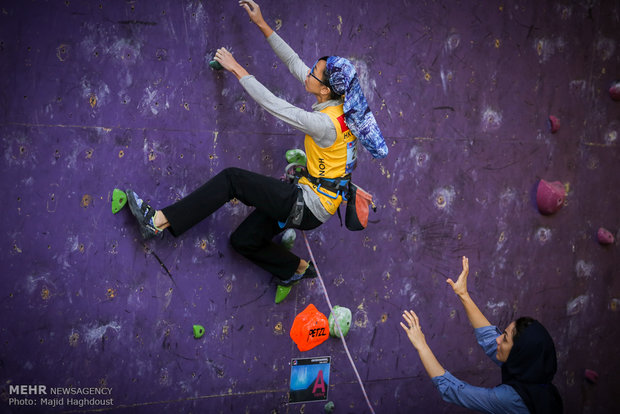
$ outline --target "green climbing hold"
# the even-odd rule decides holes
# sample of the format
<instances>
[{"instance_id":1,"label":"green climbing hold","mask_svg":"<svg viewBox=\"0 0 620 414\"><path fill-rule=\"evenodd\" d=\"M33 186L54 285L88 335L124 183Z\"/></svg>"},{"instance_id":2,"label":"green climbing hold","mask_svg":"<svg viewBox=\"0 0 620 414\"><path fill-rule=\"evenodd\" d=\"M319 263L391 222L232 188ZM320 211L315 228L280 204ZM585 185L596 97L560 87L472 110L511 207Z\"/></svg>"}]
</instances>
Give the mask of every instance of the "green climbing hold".
<instances>
[{"instance_id":1,"label":"green climbing hold","mask_svg":"<svg viewBox=\"0 0 620 414\"><path fill-rule=\"evenodd\" d=\"M126 193L119 189L115 189L113 190L112 199L112 212L115 214L123 208L127 201L127 198Z\"/></svg>"},{"instance_id":2,"label":"green climbing hold","mask_svg":"<svg viewBox=\"0 0 620 414\"><path fill-rule=\"evenodd\" d=\"M205 331L204 327L200 325L193 325L193 328L194 338L197 339L201 338L204 335Z\"/></svg>"},{"instance_id":3,"label":"green climbing hold","mask_svg":"<svg viewBox=\"0 0 620 414\"><path fill-rule=\"evenodd\" d=\"M216 70L220 70L224 68L223 67L219 62L215 60L211 60L209 63L209 66L214 69Z\"/></svg>"},{"instance_id":4,"label":"green climbing hold","mask_svg":"<svg viewBox=\"0 0 620 414\"><path fill-rule=\"evenodd\" d=\"M305 167L307 160L306 155L304 151L300 149L292 149L287 151L286 152L286 158L287 162L293 164L304 165Z\"/></svg>"},{"instance_id":5,"label":"green climbing hold","mask_svg":"<svg viewBox=\"0 0 620 414\"><path fill-rule=\"evenodd\" d=\"M334 413L333 412L335 407L333 402L331 401L327 402L324 407L324 412L328 414Z\"/></svg>"},{"instance_id":6,"label":"green climbing hold","mask_svg":"<svg viewBox=\"0 0 620 414\"><path fill-rule=\"evenodd\" d=\"M292 286L287 286L277 285L277 288L275 298L275 303L277 304L281 302L287 297L290 292L292 288Z\"/></svg>"},{"instance_id":7,"label":"green climbing hold","mask_svg":"<svg viewBox=\"0 0 620 414\"><path fill-rule=\"evenodd\" d=\"M296 233L294 229L292 228L288 228L284 233L281 240L281 244L288 250L291 250L295 242L296 238Z\"/></svg>"},{"instance_id":8,"label":"green climbing hold","mask_svg":"<svg viewBox=\"0 0 620 414\"><path fill-rule=\"evenodd\" d=\"M330 335L340 338L340 335L334 321L337 321L340 328L343 336L346 336L349 330L351 323L352 315L350 310L346 307L334 306L333 311L330 315L328 319Z\"/></svg>"}]
</instances>

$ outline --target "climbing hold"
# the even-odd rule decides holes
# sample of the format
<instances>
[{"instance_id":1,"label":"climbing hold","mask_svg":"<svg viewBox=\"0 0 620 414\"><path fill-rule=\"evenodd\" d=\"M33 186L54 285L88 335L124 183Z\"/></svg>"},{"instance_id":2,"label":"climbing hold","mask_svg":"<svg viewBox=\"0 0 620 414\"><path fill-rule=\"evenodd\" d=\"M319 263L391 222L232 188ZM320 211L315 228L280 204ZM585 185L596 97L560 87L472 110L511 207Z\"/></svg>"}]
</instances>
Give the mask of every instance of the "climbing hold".
<instances>
[{"instance_id":1,"label":"climbing hold","mask_svg":"<svg viewBox=\"0 0 620 414\"><path fill-rule=\"evenodd\" d=\"M194 338L197 339L201 338L204 335L205 331L204 327L201 325L193 325L193 328Z\"/></svg>"},{"instance_id":2,"label":"climbing hold","mask_svg":"<svg viewBox=\"0 0 620 414\"><path fill-rule=\"evenodd\" d=\"M126 193L119 189L115 189L113 190L112 199L112 212L115 214L123 208L127 201L127 198Z\"/></svg>"},{"instance_id":3,"label":"climbing hold","mask_svg":"<svg viewBox=\"0 0 620 414\"><path fill-rule=\"evenodd\" d=\"M556 117L552 115L550 115L548 121L549 126L551 133L554 133L558 131L560 127L560 120Z\"/></svg>"},{"instance_id":4,"label":"climbing hold","mask_svg":"<svg viewBox=\"0 0 620 414\"><path fill-rule=\"evenodd\" d=\"M292 163L302 165L306 165L306 161L307 161L306 155L304 151L300 149L291 149L286 151L286 159L288 163Z\"/></svg>"},{"instance_id":5,"label":"climbing hold","mask_svg":"<svg viewBox=\"0 0 620 414\"><path fill-rule=\"evenodd\" d=\"M336 325L334 321L337 321L343 336L346 336L349 330L351 324L352 316L350 309L346 308L347 307L334 306L333 310L328 319L330 332L330 335L336 337L340 338L340 334Z\"/></svg>"},{"instance_id":6,"label":"climbing hold","mask_svg":"<svg viewBox=\"0 0 620 414\"><path fill-rule=\"evenodd\" d=\"M329 338L329 324L325 315L318 311L313 304L309 304L301 313L297 315L290 330L290 338L296 343L299 350L303 352L311 349L317 346Z\"/></svg>"},{"instance_id":7,"label":"climbing hold","mask_svg":"<svg viewBox=\"0 0 620 414\"><path fill-rule=\"evenodd\" d=\"M612 99L616 101L620 101L620 80L618 80L614 82L610 88L609 92Z\"/></svg>"},{"instance_id":8,"label":"climbing hold","mask_svg":"<svg viewBox=\"0 0 620 414\"><path fill-rule=\"evenodd\" d=\"M281 244L287 249L290 250L293 246L296 239L296 233L294 229L292 228L288 228L284 233L281 240Z\"/></svg>"},{"instance_id":9,"label":"climbing hold","mask_svg":"<svg viewBox=\"0 0 620 414\"><path fill-rule=\"evenodd\" d=\"M605 245L613 244L615 240L614 236L610 231L602 227L598 229L597 235L599 243Z\"/></svg>"},{"instance_id":10,"label":"climbing hold","mask_svg":"<svg viewBox=\"0 0 620 414\"><path fill-rule=\"evenodd\" d=\"M560 181L548 182L542 179L541 179L538 185L536 198L539 211L543 214L549 215L554 213L561 209L565 201L566 191L564 186Z\"/></svg>"},{"instance_id":11,"label":"climbing hold","mask_svg":"<svg viewBox=\"0 0 620 414\"><path fill-rule=\"evenodd\" d=\"M277 285L277 288L275 298L275 303L277 304L281 302L287 297L290 292L292 288L292 286L287 286Z\"/></svg>"},{"instance_id":12,"label":"climbing hold","mask_svg":"<svg viewBox=\"0 0 620 414\"><path fill-rule=\"evenodd\" d=\"M209 63L209 66L215 70L219 70L223 69L223 67L219 62L215 60L211 60Z\"/></svg>"},{"instance_id":13,"label":"climbing hold","mask_svg":"<svg viewBox=\"0 0 620 414\"><path fill-rule=\"evenodd\" d=\"M587 381L593 384L596 384L598 380L598 373L592 370L588 369L586 369L584 375Z\"/></svg>"},{"instance_id":14,"label":"climbing hold","mask_svg":"<svg viewBox=\"0 0 620 414\"><path fill-rule=\"evenodd\" d=\"M335 407L333 402L331 401L327 402L324 407L324 411L326 414L330 414L333 413Z\"/></svg>"}]
</instances>

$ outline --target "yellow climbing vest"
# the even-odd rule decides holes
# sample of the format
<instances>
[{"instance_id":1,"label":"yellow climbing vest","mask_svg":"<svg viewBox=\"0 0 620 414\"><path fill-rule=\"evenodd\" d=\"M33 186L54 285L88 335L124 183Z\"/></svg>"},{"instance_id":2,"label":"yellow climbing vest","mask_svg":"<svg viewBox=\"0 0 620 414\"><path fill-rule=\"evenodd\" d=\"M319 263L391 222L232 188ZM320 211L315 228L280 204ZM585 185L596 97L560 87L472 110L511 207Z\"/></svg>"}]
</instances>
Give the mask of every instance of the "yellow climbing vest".
<instances>
[{"instance_id":1,"label":"yellow climbing vest","mask_svg":"<svg viewBox=\"0 0 620 414\"><path fill-rule=\"evenodd\" d=\"M345 177L351 173L355 167L357 156L357 139L348 128L344 120L343 105L325 107L321 112L330 117L336 129L337 137L334 143L328 148L320 148L310 136L306 135L304 143L307 160L307 171L309 175L317 179L334 179ZM299 183L309 185L319 197L322 205L330 214L334 214L342 201L342 195L329 190L323 186L312 182L306 177L300 177Z\"/></svg>"}]
</instances>

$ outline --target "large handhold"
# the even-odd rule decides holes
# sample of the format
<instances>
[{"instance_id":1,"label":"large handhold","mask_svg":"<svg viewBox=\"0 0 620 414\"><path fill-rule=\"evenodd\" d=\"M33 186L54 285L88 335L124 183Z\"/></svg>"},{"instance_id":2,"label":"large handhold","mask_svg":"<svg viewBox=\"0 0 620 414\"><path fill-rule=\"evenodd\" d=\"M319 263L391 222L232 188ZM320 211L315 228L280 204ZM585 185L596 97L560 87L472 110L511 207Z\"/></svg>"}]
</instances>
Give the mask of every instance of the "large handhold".
<instances>
[{"instance_id":1,"label":"large handhold","mask_svg":"<svg viewBox=\"0 0 620 414\"><path fill-rule=\"evenodd\" d=\"M309 304L301 313L296 316L290 331L290 338L296 343L299 350L303 352L311 349L317 346L329 338L329 324L327 319L313 304Z\"/></svg>"},{"instance_id":2,"label":"large handhold","mask_svg":"<svg viewBox=\"0 0 620 414\"><path fill-rule=\"evenodd\" d=\"M538 185L536 198L539 211L543 214L549 215L555 213L563 207L566 195L566 191L564 186L560 181L548 182L542 179L541 179Z\"/></svg>"}]
</instances>

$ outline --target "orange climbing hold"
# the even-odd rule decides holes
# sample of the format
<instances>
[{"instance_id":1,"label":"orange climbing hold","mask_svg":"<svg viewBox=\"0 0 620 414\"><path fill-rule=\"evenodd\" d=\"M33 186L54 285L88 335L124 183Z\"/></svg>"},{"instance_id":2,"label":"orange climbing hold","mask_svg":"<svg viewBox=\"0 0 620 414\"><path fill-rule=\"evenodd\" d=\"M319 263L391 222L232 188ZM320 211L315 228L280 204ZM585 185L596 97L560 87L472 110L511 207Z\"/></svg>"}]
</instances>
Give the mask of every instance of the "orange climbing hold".
<instances>
[{"instance_id":1,"label":"orange climbing hold","mask_svg":"<svg viewBox=\"0 0 620 414\"><path fill-rule=\"evenodd\" d=\"M290 331L290 335L292 339L297 345L299 350L303 352L311 349L317 346L329 338L329 325L328 320L325 315L318 311L314 304L309 304L301 313L296 316Z\"/></svg>"}]
</instances>

